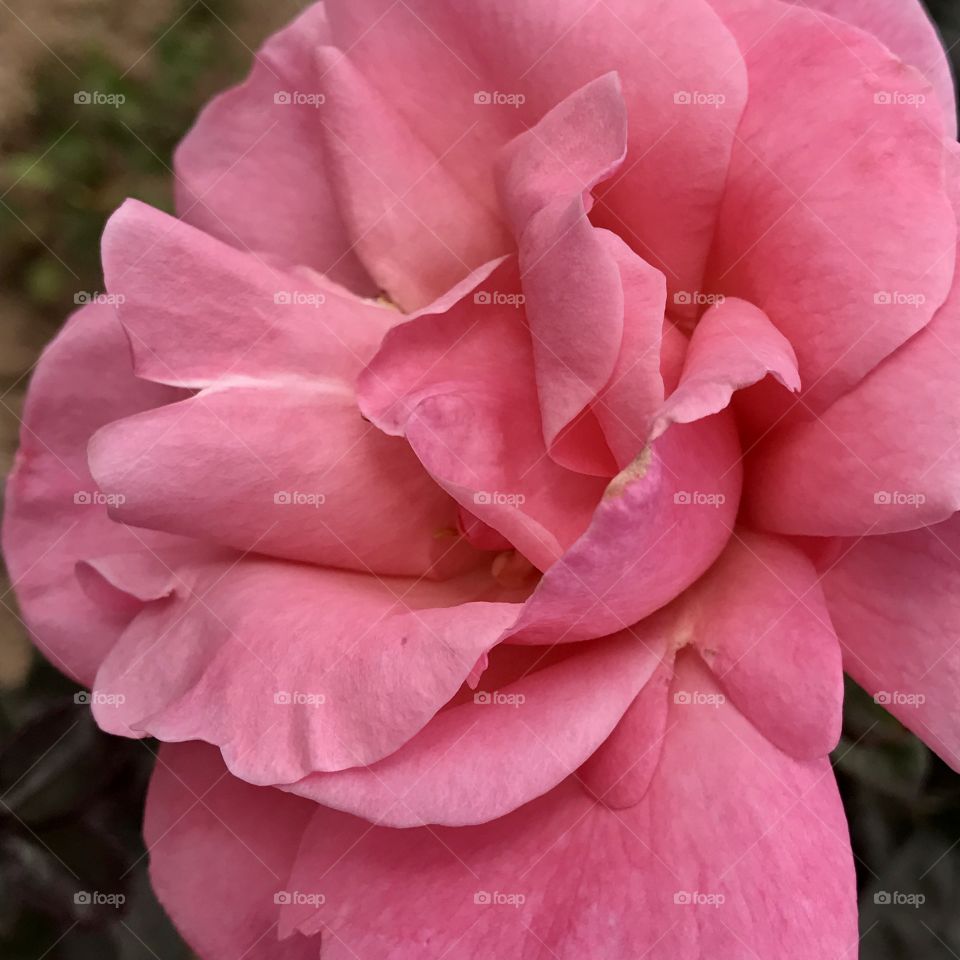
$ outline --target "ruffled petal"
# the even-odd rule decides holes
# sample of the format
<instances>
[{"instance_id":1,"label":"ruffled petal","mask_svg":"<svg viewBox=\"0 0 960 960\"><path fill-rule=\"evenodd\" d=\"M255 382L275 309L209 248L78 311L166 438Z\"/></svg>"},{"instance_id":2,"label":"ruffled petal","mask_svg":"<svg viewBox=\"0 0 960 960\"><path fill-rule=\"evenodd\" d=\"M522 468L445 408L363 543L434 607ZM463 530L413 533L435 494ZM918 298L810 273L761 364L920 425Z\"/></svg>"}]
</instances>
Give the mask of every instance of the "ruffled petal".
<instances>
[{"instance_id":1,"label":"ruffled petal","mask_svg":"<svg viewBox=\"0 0 960 960\"><path fill-rule=\"evenodd\" d=\"M731 414L724 412L694 423L674 426L611 482L585 533L542 578L509 636L512 642L535 643L569 642L602 636L624 629L669 603L706 571L725 548L737 515L742 477L739 442Z\"/></svg>"},{"instance_id":2,"label":"ruffled petal","mask_svg":"<svg viewBox=\"0 0 960 960\"><path fill-rule=\"evenodd\" d=\"M103 237L103 258L106 283L128 336L137 374L148 379L188 387L202 387L214 383L303 380L348 394L361 368L371 358L384 334L400 319L400 313L370 301L361 300L309 270L283 270L237 250L158 210L131 199L110 218Z\"/></svg>"},{"instance_id":3,"label":"ruffled petal","mask_svg":"<svg viewBox=\"0 0 960 960\"><path fill-rule=\"evenodd\" d=\"M472 0L412 0L398 5L388 0L332 0L327 4L332 40L383 95L389 98L440 164L479 202L495 205L494 157L505 142L529 127L570 94L608 71L620 71L628 110L630 135L627 164L619 178L609 185L595 211L600 225L625 235L632 248L670 279L672 289L697 290L714 230L735 131L746 96L745 70L735 42L706 0L562 0L548 5L532 0L492 0L479 9ZM694 106L683 98L696 91L712 95L711 107Z\"/></svg>"},{"instance_id":4,"label":"ruffled petal","mask_svg":"<svg viewBox=\"0 0 960 960\"><path fill-rule=\"evenodd\" d=\"M350 62L350 55L326 46L318 52L326 100L321 119L331 182L358 256L377 283L405 310L412 311L427 305L476 268L509 250L508 236L496 207L488 206L447 171L441 160L411 129L398 109L396 96L383 97ZM463 139L463 132L442 151L444 156Z\"/></svg>"},{"instance_id":5,"label":"ruffled petal","mask_svg":"<svg viewBox=\"0 0 960 960\"><path fill-rule=\"evenodd\" d=\"M447 955L523 957L527 960L560 960L599 955L614 957L663 956L683 960L750 955L788 960L843 956L857 944L855 876L844 814L828 760L800 763L775 750L729 703L716 708L675 706L658 770L643 802L625 812L599 805L572 780L508 816L476 827L393 830L320 807L306 831L290 885L326 896L325 903L285 906L282 932L320 933L329 959L385 955L410 960ZM691 661L681 663L676 688L716 693L706 670Z\"/></svg>"},{"instance_id":6,"label":"ruffled petal","mask_svg":"<svg viewBox=\"0 0 960 960\"><path fill-rule=\"evenodd\" d=\"M250 782L265 784L291 783L311 773L373 763L404 745L455 694L476 663L515 617L516 605L486 601L493 587L488 578L473 576L435 584L427 581L389 580L262 559L233 558L177 571L182 582L169 598L151 604L134 619L97 674L95 716L103 729L126 736L148 734L166 741L204 740L219 745L230 770Z\"/></svg>"},{"instance_id":7,"label":"ruffled petal","mask_svg":"<svg viewBox=\"0 0 960 960\"><path fill-rule=\"evenodd\" d=\"M123 495L109 510L116 519L142 527L200 537L246 551L384 575L447 575L474 565L482 559L457 534L456 506L424 471L407 445L364 422L352 398L301 382L282 386L270 384L210 389L184 401L113 423L97 432L90 444L90 465L98 483Z\"/></svg>"},{"instance_id":8,"label":"ruffled petal","mask_svg":"<svg viewBox=\"0 0 960 960\"><path fill-rule=\"evenodd\" d=\"M529 331L525 324L515 260L510 260L475 278L478 287L440 314L426 314L392 330L358 383L360 406L366 416L386 433L405 436L427 470L466 510L504 536L539 569L546 569L585 531L607 481L567 471L548 456L542 435Z\"/></svg>"},{"instance_id":9,"label":"ruffled petal","mask_svg":"<svg viewBox=\"0 0 960 960\"><path fill-rule=\"evenodd\" d=\"M753 385L771 373L782 386L795 392L800 386L795 353L790 344L761 311L744 301L730 299L707 310L695 328L689 345L679 386L671 394L658 413L652 435L659 436L672 423L685 423L697 420L726 408L736 390Z\"/></svg>"},{"instance_id":10,"label":"ruffled petal","mask_svg":"<svg viewBox=\"0 0 960 960\"><path fill-rule=\"evenodd\" d=\"M175 399L179 391L138 380L132 375L126 339L110 304L92 304L75 313L41 357L32 380L23 417L20 449L6 488L3 534L4 554L22 613L35 643L54 665L81 683L89 686L101 662L138 606L110 610L92 604L73 571L77 562L113 552L149 554L173 538L148 532L131 530L108 519L107 504L115 499L115 491L98 489L86 465L86 444L91 434L105 423Z\"/></svg>"},{"instance_id":11,"label":"ruffled petal","mask_svg":"<svg viewBox=\"0 0 960 960\"><path fill-rule=\"evenodd\" d=\"M529 668L510 683L492 688L484 672L470 701L442 711L415 737L394 754L372 766L314 775L289 787L290 791L379 824L397 827L443 824L455 826L485 822L506 814L551 789L572 774L600 746L659 663L663 640L628 633L590 645L565 659L542 669Z\"/></svg>"},{"instance_id":12,"label":"ruffled petal","mask_svg":"<svg viewBox=\"0 0 960 960\"><path fill-rule=\"evenodd\" d=\"M510 143L502 156L504 202L517 238L527 321L530 328L544 437L552 457L570 469L602 476L617 472L609 444L576 435L601 429L596 407L605 407L607 423L617 423L616 393L598 399L608 384L628 377L632 403L627 409L628 417L639 405L642 415L630 417L633 436L616 433L622 467L644 447L650 416L663 397L658 360L665 291L662 275L635 256L623 242L593 227L586 215L590 190L621 166L627 147L626 109L617 75L608 73L569 96L532 128ZM629 305L624 281L632 284Z\"/></svg>"}]
</instances>

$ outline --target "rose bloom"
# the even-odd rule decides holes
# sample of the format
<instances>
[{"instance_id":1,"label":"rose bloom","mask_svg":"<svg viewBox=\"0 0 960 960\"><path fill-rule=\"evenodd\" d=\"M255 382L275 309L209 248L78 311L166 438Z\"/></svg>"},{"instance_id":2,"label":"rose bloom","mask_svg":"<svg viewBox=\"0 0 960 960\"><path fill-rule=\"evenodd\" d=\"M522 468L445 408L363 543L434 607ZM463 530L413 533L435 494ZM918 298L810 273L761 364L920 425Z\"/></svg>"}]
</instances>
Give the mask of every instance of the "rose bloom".
<instances>
[{"instance_id":1,"label":"rose bloom","mask_svg":"<svg viewBox=\"0 0 960 960\"><path fill-rule=\"evenodd\" d=\"M482 0L333 0L310 8L263 47L246 82L210 103L176 154L178 218L128 200L109 221L103 239L104 292L77 312L42 357L33 379L5 518L5 548L26 621L44 655L84 686L103 730L163 741L147 802L145 829L155 890L190 945L209 960L426 958L805 960L853 956L857 943L854 871L848 831L828 756L840 735L843 669L952 765L960 760L957 633L960 629L960 291L954 284L959 186L952 85L936 32L913 0Z\"/></svg>"}]
</instances>

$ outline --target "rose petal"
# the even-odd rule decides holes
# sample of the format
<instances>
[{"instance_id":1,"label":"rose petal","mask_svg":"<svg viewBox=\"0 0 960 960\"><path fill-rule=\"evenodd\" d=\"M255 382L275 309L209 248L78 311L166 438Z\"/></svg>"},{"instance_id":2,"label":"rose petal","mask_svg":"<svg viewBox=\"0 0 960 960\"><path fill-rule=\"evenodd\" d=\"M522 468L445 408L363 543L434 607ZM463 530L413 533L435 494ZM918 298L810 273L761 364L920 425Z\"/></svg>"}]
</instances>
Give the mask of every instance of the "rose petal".
<instances>
[{"instance_id":1,"label":"rose petal","mask_svg":"<svg viewBox=\"0 0 960 960\"><path fill-rule=\"evenodd\" d=\"M407 446L399 439L388 437L363 420L352 399L303 383L209 389L187 400L113 423L97 432L90 444L90 467L104 488L120 492L124 500L110 508L114 518L139 526L200 537L242 550L383 575L445 575L472 566L481 558L457 536L455 504L431 481Z\"/></svg>"},{"instance_id":2,"label":"rose petal","mask_svg":"<svg viewBox=\"0 0 960 960\"><path fill-rule=\"evenodd\" d=\"M479 14L472 0L331 0L327 5L333 41L382 94L388 95L424 144L477 202L494 202L493 160L499 148L576 90L608 71L620 71L628 110L630 138L627 166L618 180L609 185L595 211L600 225L625 235L632 248L668 277L672 289L695 290L703 271L723 188L736 126L746 95L745 73L738 46L705 0L563 0L547 5L531 0L490 0ZM682 93L708 91L719 99L716 106L704 109L674 102Z\"/></svg>"},{"instance_id":3,"label":"rose petal","mask_svg":"<svg viewBox=\"0 0 960 960\"><path fill-rule=\"evenodd\" d=\"M811 9L763 0L714 0L744 52L750 79L750 100L738 131L706 291L740 297L758 306L795 347L804 388L800 407L782 393L760 392L764 425L771 425L792 409L795 419L821 413L926 324L947 296L954 270L955 221L944 186L945 144L941 111L926 81L914 70L907 68L874 38L839 21L827 21ZM784 103L790 103L791 120L784 123Z\"/></svg>"},{"instance_id":4,"label":"rose petal","mask_svg":"<svg viewBox=\"0 0 960 960\"><path fill-rule=\"evenodd\" d=\"M664 956L681 960L748 955L796 960L843 955L857 944L855 876L844 815L829 762L800 763L779 753L728 704L720 707L685 707L674 709L660 765L645 800L627 812L608 810L571 781L508 816L477 827L392 830L319 807L306 832L290 885L326 895L324 904L284 907L281 930L322 934L329 960L358 956L522 956L531 960L570 960L597 952L613 957ZM711 691L709 674L693 662L680 663L679 685Z\"/></svg>"},{"instance_id":5,"label":"rose petal","mask_svg":"<svg viewBox=\"0 0 960 960\"><path fill-rule=\"evenodd\" d=\"M372 766L312 776L287 788L297 794L386 826L407 827L433 823L457 826L493 820L538 797L572 774L602 743L658 665L662 640L628 633L592 644L569 658L493 690L481 675L473 700L440 712L421 732L392 755Z\"/></svg>"},{"instance_id":6,"label":"rose petal","mask_svg":"<svg viewBox=\"0 0 960 960\"><path fill-rule=\"evenodd\" d=\"M692 424L674 426L611 483L586 532L543 577L510 634L511 642L536 643L569 642L612 634L646 617L678 596L708 569L726 545L737 513L742 477L739 442L731 415L724 412Z\"/></svg>"},{"instance_id":7,"label":"rose petal","mask_svg":"<svg viewBox=\"0 0 960 960\"><path fill-rule=\"evenodd\" d=\"M317 122L322 126L332 185L357 254L373 278L408 312L425 306L479 266L510 249L497 208L464 188L445 168L440 159L407 124L394 96L384 97L352 65L350 56L330 46L317 51L327 100ZM451 141L444 153L457 145Z\"/></svg>"},{"instance_id":8,"label":"rose petal","mask_svg":"<svg viewBox=\"0 0 960 960\"><path fill-rule=\"evenodd\" d=\"M717 563L680 602L679 624L741 712L775 745L797 759L816 759L827 755L837 744L842 721L843 683L840 647L826 607L816 570L804 554L787 541L739 529Z\"/></svg>"},{"instance_id":9,"label":"rose petal","mask_svg":"<svg viewBox=\"0 0 960 960\"><path fill-rule=\"evenodd\" d=\"M720 411L728 405L735 391L754 384L771 374L787 389L797 391L800 387L795 354L791 345L760 310L748 303L734 298L713 306L702 316L694 330L686 356L680 383L661 408L653 429L654 438L663 433L671 423L688 423Z\"/></svg>"},{"instance_id":10,"label":"rose petal","mask_svg":"<svg viewBox=\"0 0 960 960\"><path fill-rule=\"evenodd\" d=\"M211 101L176 151L177 207L181 219L242 250L273 255L290 264L306 264L363 295L375 295L376 288L352 250L352 239L342 223L325 165L323 139L316 102L294 102L294 95L318 96L320 77L315 50L329 39L324 4L317 2L260 48L247 81Z\"/></svg>"},{"instance_id":11,"label":"rose petal","mask_svg":"<svg viewBox=\"0 0 960 960\"><path fill-rule=\"evenodd\" d=\"M943 110L946 135L952 140L957 137L957 109L954 85L949 62L942 40L921 0L816 0L791 0L854 25L877 37L898 57L921 72L935 89Z\"/></svg>"},{"instance_id":12,"label":"rose petal","mask_svg":"<svg viewBox=\"0 0 960 960\"><path fill-rule=\"evenodd\" d=\"M137 607L111 611L92 604L73 572L77 561L111 552L149 553L173 538L128 528L108 520L106 502L86 466L86 441L103 424L177 398L179 391L140 381L132 375L125 338L111 305L96 303L77 311L42 355L32 379L22 423L21 446L7 485L3 532L4 555L25 621L38 648L61 670L83 684L90 684L100 663Z\"/></svg>"},{"instance_id":13,"label":"rose petal","mask_svg":"<svg viewBox=\"0 0 960 960\"><path fill-rule=\"evenodd\" d=\"M198 954L215 960L244 957L250 960L316 960L318 943L299 936L278 941L277 925L283 900L293 894L287 879L305 826L315 808L312 803L271 789L253 787L229 775L215 749L203 743L162 745L147 796L143 835L150 854L150 875L154 891L182 935Z\"/></svg>"},{"instance_id":14,"label":"rose petal","mask_svg":"<svg viewBox=\"0 0 960 960\"><path fill-rule=\"evenodd\" d=\"M606 481L569 472L548 457L542 436L529 332L524 321L515 262L511 259L493 270L473 293L468 293L443 314L421 316L392 330L358 383L359 402L365 415L387 433L404 434L428 471L464 508L502 534L538 568L547 569L586 528Z\"/></svg>"},{"instance_id":15,"label":"rose petal","mask_svg":"<svg viewBox=\"0 0 960 960\"><path fill-rule=\"evenodd\" d=\"M150 605L134 620L104 662L97 676L95 714L102 729L125 736L148 734L170 742L200 739L219 745L230 770L248 781L263 784L291 783L313 772L373 763L402 746L453 696L477 661L516 616L515 604L482 602L491 585L487 578L473 576L433 584L427 581L390 580L263 559L239 558L178 571L191 589L177 588L170 598Z\"/></svg>"},{"instance_id":16,"label":"rose petal","mask_svg":"<svg viewBox=\"0 0 960 960\"><path fill-rule=\"evenodd\" d=\"M397 312L353 296L315 274L282 270L234 249L168 215L136 201L128 201L110 218L103 237L104 272L108 289L118 303L118 314L129 336L137 375L157 381L196 388L219 382L306 380L348 394L360 370L375 352L382 337L400 317Z\"/></svg>"},{"instance_id":17,"label":"rose petal","mask_svg":"<svg viewBox=\"0 0 960 960\"><path fill-rule=\"evenodd\" d=\"M957 283L931 323L816 420L779 430L758 447L748 470L749 485L745 496L753 523L775 532L814 536L855 536L903 531L943 521L960 508L960 443L960 396L956 373L957 351L960 340L960 287ZM960 148L953 148L952 191L960 211ZM959 253L951 249L950 261L956 261Z\"/></svg>"},{"instance_id":18,"label":"rose petal","mask_svg":"<svg viewBox=\"0 0 960 960\"><path fill-rule=\"evenodd\" d=\"M954 517L942 524L907 533L867 537L840 545L838 557L826 565L823 582L830 613L843 646L845 669L853 678L955 769L960 769L960 720L956 706L956 693L960 679L960 651L956 648L960 627L960 518Z\"/></svg>"}]
</instances>

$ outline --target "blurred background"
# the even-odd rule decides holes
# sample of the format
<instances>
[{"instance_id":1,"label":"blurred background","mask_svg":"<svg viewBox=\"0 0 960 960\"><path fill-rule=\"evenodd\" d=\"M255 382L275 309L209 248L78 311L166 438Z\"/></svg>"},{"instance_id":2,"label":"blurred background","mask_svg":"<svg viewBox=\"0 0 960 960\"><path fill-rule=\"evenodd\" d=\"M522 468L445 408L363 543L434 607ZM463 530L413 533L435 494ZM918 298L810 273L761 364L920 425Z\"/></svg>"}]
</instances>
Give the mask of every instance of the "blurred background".
<instances>
[{"instance_id":1,"label":"blurred background","mask_svg":"<svg viewBox=\"0 0 960 960\"><path fill-rule=\"evenodd\" d=\"M83 293L102 290L98 241L106 218L128 196L171 210L171 152L209 96L242 78L260 41L306 5L290 0L0 0L0 475L8 471L17 443L18 417L29 375L39 353ZM154 744L111 738L96 732L81 692L31 652L7 582L0 583L0 957L7 960L179 960L190 957L153 898L146 877L146 857L139 834L145 786L153 760ZM833 756L852 827L861 891L861 960L960 960L960 779L852 684L848 689L844 738ZM960 1L934 0L930 5L956 66L960 57ZM123 95L122 106L75 103L75 93L87 90ZM87 904L82 891L113 890L123 903Z\"/></svg>"}]
</instances>

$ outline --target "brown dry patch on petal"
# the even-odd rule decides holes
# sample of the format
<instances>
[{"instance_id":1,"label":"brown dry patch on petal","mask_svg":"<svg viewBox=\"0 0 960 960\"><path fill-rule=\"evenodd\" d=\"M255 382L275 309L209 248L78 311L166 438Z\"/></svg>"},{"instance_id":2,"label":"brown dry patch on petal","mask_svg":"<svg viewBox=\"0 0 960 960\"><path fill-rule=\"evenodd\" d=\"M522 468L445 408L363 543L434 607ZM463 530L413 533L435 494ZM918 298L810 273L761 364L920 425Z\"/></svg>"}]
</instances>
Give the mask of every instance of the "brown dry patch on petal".
<instances>
[{"instance_id":1,"label":"brown dry patch on petal","mask_svg":"<svg viewBox=\"0 0 960 960\"><path fill-rule=\"evenodd\" d=\"M644 477L652 461L652 448L648 445L634 460L611 481L604 493L604 499L610 499L621 495L627 486L635 480Z\"/></svg>"}]
</instances>

